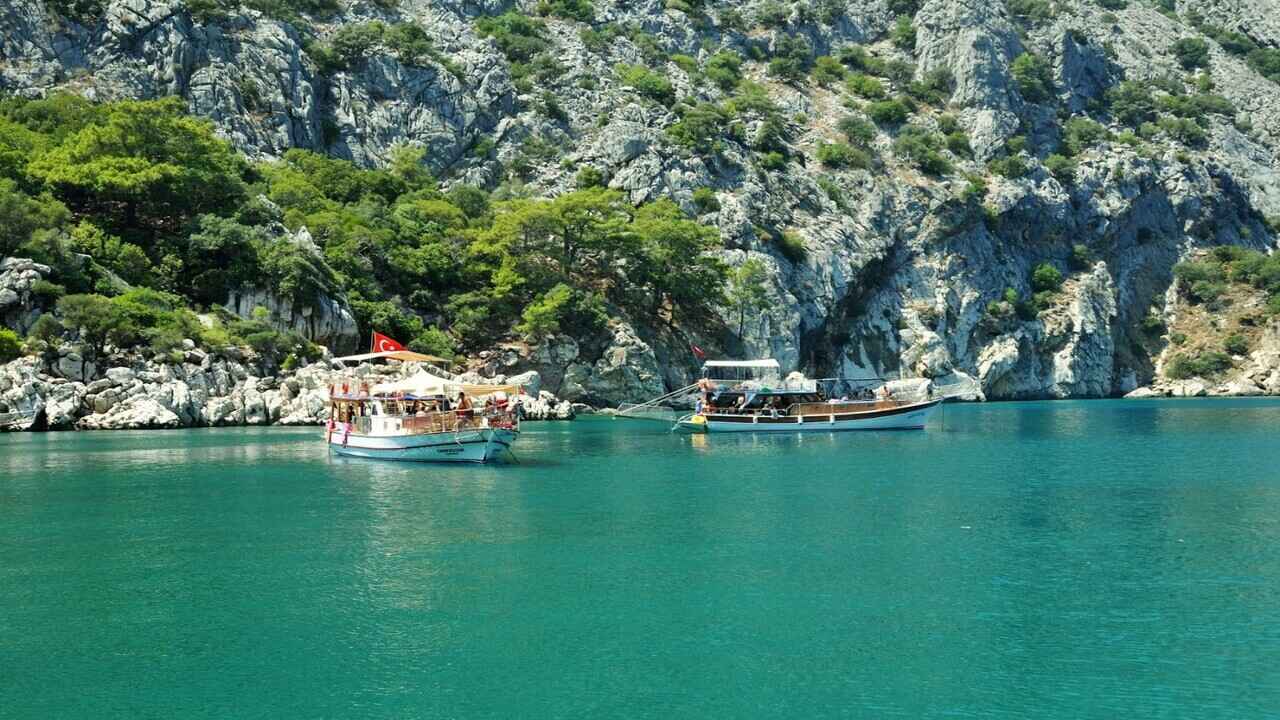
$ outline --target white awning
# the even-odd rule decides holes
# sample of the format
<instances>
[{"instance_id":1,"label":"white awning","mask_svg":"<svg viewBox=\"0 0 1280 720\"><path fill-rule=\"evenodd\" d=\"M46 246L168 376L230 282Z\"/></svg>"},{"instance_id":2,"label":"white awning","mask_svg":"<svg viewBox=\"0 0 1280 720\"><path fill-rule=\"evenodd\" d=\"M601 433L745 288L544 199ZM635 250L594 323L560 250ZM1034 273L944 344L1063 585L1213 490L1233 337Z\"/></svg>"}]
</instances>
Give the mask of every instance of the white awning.
<instances>
[{"instance_id":1,"label":"white awning","mask_svg":"<svg viewBox=\"0 0 1280 720\"><path fill-rule=\"evenodd\" d=\"M762 359L758 360L734 361L736 360L709 360L704 363L704 367L741 368L758 368L777 369L780 367L778 362L774 359Z\"/></svg>"},{"instance_id":2,"label":"white awning","mask_svg":"<svg viewBox=\"0 0 1280 720\"><path fill-rule=\"evenodd\" d=\"M400 381L376 384L370 389L371 393L377 395L392 395L401 394L421 397L438 396L454 396L463 388L463 384L444 378L439 377L425 371L421 371Z\"/></svg>"},{"instance_id":3,"label":"white awning","mask_svg":"<svg viewBox=\"0 0 1280 720\"><path fill-rule=\"evenodd\" d=\"M434 356L418 353L406 350L375 352L333 358L339 362L358 362L367 360L384 358L405 361L428 362L442 364L449 363L445 359Z\"/></svg>"},{"instance_id":4,"label":"white awning","mask_svg":"<svg viewBox=\"0 0 1280 720\"><path fill-rule=\"evenodd\" d=\"M461 392L473 397L481 397L501 393L515 395L521 392L520 386L508 384L469 384L436 376L423 369L413 375L400 381L377 384L370 388L371 395L408 395L419 397L446 396L455 399Z\"/></svg>"}]
</instances>

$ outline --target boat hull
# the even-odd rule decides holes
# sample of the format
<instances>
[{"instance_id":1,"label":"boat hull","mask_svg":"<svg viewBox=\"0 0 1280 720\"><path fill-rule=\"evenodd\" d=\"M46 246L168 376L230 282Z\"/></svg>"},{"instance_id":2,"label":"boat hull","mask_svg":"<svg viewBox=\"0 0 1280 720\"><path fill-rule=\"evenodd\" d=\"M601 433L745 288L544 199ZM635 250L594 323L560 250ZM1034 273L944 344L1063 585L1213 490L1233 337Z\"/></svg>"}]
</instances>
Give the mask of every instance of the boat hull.
<instances>
[{"instance_id":1,"label":"boat hull","mask_svg":"<svg viewBox=\"0 0 1280 720\"><path fill-rule=\"evenodd\" d=\"M923 429L932 413L942 401L937 400L903 406L898 408L814 416L797 417L707 416L705 424L683 419L679 424L680 428L692 432L720 433L733 432L768 432L785 433L808 432L834 432L864 430L886 430Z\"/></svg>"},{"instance_id":2,"label":"boat hull","mask_svg":"<svg viewBox=\"0 0 1280 720\"><path fill-rule=\"evenodd\" d=\"M481 463L498 459L507 453L519 434L517 430L494 428L476 428L452 432L413 435L383 436L349 435L335 431L329 436L329 446L335 454L351 457L419 462L458 462Z\"/></svg>"}]
</instances>

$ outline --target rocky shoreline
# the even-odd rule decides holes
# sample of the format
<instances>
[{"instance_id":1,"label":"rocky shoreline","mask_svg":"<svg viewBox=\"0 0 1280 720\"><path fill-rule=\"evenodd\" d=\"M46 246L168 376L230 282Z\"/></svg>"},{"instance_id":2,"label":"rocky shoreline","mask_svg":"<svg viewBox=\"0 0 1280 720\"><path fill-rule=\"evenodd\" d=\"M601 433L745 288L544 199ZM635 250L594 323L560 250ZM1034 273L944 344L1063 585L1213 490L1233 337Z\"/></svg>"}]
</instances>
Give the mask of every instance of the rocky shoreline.
<instances>
[{"instance_id":1,"label":"rocky shoreline","mask_svg":"<svg viewBox=\"0 0 1280 720\"><path fill-rule=\"evenodd\" d=\"M64 350L53 363L36 357L23 357L0 367L0 431L61 430L163 429L210 426L319 425L327 421L329 384L354 379L372 382L394 381L417 370L408 364L377 366L367 364L338 370L328 358L280 376L263 376L240 348L227 348L212 354L190 346L183 354L182 362L162 362L134 357L99 372L74 351ZM473 373L455 377L470 383L515 383L523 385L530 397L524 400L526 420L569 420L591 408L563 401L541 389L541 378L533 372L517 376L482 378Z\"/></svg>"},{"instance_id":2,"label":"rocky shoreline","mask_svg":"<svg viewBox=\"0 0 1280 720\"><path fill-rule=\"evenodd\" d=\"M199 427L280 425L285 426L321 425L327 420L329 384L346 380L376 383L404 378L417 370L412 364L363 365L353 368L337 368L328 358L279 376L261 375L241 348L227 348L212 354L192 347L186 350L181 363L133 358L99 372L73 350L63 350L55 362L28 356L0 366L0 431L167 429ZM1176 380L1162 379L1124 395L1126 399L1169 397L1238 397L1280 394L1280 346L1257 350L1255 362L1239 376L1219 383L1199 378ZM525 416L527 420L571 420L580 414L597 412L588 405L562 400L541 388L541 378L535 370L518 375L483 377L474 372L452 376L469 383L517 383L526 387ZM960 401L983 401L980 395L947 392L947 388L922 378L889 382L896 396L911 397L938 394Z\"/></svg>"}]
</instances>

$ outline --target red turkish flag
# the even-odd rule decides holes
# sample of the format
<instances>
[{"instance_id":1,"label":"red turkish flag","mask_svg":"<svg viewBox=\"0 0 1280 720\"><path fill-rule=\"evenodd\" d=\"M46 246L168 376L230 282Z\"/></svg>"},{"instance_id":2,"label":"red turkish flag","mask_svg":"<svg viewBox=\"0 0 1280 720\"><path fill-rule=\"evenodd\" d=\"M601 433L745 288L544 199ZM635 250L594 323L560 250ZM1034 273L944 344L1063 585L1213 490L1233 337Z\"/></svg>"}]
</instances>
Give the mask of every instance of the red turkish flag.
<instances>
[{"instance_id":1,"label":"red turkish flag","mask_svg":"<svg viewBox=\"0 0 1280 720\"><path fill-rule=\"evenodd\" d=\"M375 331L372 333L371 352L385 352L406 350L405 346L398 342Z\"/></svg>"}]
</instances>

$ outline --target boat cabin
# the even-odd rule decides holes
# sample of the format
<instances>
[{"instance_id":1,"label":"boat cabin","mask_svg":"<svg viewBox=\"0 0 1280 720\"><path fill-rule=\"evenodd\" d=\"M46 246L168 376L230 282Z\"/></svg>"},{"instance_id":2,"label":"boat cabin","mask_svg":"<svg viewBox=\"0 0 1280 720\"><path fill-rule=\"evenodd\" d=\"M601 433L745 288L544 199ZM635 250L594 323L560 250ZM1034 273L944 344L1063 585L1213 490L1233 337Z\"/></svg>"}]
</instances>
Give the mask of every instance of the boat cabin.
<instances>
[{"instance_id":1,"label":"boat cabin","mask_svg":"<svg viewBox=\"0 0 1280 720\"><path fill-rule=\"evenodd\" d=\"M782 379L777 361L772 359L742 361L728 360L710 360L703 365L703 376L697 385L701 394L697 410L703 415L744 415L768 417L825 416L896 407L902 404L891 398L884 389L879 395L869 387L844 379L814 380L795 372Z\"/></svg>"}]
</instances>

